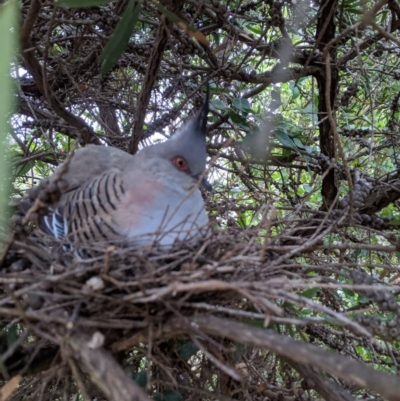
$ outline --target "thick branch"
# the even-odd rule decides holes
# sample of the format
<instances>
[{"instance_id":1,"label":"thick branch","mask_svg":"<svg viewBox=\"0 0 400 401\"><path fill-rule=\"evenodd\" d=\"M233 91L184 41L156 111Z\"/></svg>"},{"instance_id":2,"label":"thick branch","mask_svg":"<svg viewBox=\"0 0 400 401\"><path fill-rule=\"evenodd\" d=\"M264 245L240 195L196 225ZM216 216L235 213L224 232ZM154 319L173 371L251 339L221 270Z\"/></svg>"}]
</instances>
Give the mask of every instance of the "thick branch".
<instances>
[{"instance_id":1,"label":"thick branch","mask_svg":"<svg viewBox=\"0 0 400 401\"><path fill-rule=\"evenodd\" d=\"M317 80L319 93L318 100L318 111L320 143L321 152L330 158L335 158L336 154L335 147L334 126L333 128L327 114L334 109L334 104L336 95L338 88L338 71L332 64L329 77L322 74L316 76ZM326 45L335 37L335 28L334 17L337 4L336 0L324 0L321 4L317 27L318 48L322 51ZM338 190L335 181L334 170L332 169L324 176L322 187L322 194L325 208L329 208L336 198ZM336 48L332 46L330 50L330 57L333 62L336 60Z\"/></svg>"},{"instance_id":2,"label":"thick branch","mask_svg":"<svg viewBox=\"0 0 400 401\"><path fill-rule=\"evenodd\" d=\"M142 135L143 126L145 119L147 109L150 99L152 89L157 78L166 45L168 44L170 22L163 17L159 26L155 34L155 39L151 54L149 63L144 80L141 93L138 102L136 115L136 119L128 147L129 153L134 154L137 152L139 143ZM184 1L180 0L175 2L172 11L180 9Z\"/></svg>"},{"instance_id":3,"label":"thick branch","mask_svg":"<svg viewBox=\"0 0 400 401\"><path fill-rule=\"evenodd\" d=\"M76 333L64 339L64 345L67 341L68 348L79 365L89 376L91 380L98 388L102 390L106 397L111 401L149 401L149 399L142 389L132 380L126 375L121 367L112 357L110 353L100 348L96 349L90 348L89 343L90 338L80 333Z\"/></svg>"}]
</instances>

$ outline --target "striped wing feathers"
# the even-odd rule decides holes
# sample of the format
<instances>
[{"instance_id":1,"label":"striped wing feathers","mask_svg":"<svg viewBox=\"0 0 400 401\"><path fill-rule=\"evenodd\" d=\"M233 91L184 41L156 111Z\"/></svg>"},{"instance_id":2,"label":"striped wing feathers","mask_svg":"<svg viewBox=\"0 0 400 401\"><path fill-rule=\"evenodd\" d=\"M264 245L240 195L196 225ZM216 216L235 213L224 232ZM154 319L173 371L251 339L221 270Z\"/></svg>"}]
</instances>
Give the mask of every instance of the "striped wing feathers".
<instances>
[{"instance_id":1,"label":"striped wing feathers","mask_svg":"<svg viewBox=\"0 0 400 401\"><path fill-rule=\"evenodd\" d=\"M67 237L67 239L77 242L85 243L89 242L108 241L119 238L120 236L117 225L112 217L120 204L125 191L123 185L121 174L113 172L101 175L87 182L81 187L63 195L56 209L51 211L48 215L43 218L43 231L57 238Z\"/></svg>"}]
</instances>

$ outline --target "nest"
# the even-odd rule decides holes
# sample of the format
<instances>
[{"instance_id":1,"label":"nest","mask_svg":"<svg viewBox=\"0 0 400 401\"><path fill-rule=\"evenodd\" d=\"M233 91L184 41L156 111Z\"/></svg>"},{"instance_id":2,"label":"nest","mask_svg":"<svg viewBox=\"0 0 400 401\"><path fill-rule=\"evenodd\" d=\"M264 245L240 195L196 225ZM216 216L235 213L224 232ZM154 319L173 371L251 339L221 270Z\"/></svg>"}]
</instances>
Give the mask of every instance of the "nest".
<instances>
[{"instance_id":1,"label":"nest","mask_svg":"<svg viewBox=\"0 0 400 401\"><path fill-rule=\"evenodd\" d=\"M354 285L344 285L334 274L344 272L329 265L312 270L304 255L301 262L287 258L294 253L295 246L277 246L266 238L262 241L257 230L243 230L231 228L211 235L202 245L196 248L182 242L167 252L145 247L136 249L111 246L99 256L85 259L63 249L61 244L47 243L45 239L30 237L14 241L3 265L1 280L4 292L0 308L2 318L4 378L18 378L10 394L10 400L34 399L38 400L57 399L70 400L73 395L80 394L84 400L148 400L151 395L157 400L172 400L295 399L297 393L301 398L317 393L332 399L344 399L339 390L345 393L355 384L369 395L379 393L389 400L399 400L400 386L397 377L374 370L361 361L323 349L347 350L359 343L375 352L383 349L363 322L340 312L337 302L330 297L331 291L338 288L365 291L374 299L374 286L361 273L353 278ZM310 290L314 296L318 290L322 302L311 301ZM341 378L341 385L328 377ZM320 370L332 376L321 376ZM315 345L304 341L308 337Z\"/></svg>"}]
</instances>

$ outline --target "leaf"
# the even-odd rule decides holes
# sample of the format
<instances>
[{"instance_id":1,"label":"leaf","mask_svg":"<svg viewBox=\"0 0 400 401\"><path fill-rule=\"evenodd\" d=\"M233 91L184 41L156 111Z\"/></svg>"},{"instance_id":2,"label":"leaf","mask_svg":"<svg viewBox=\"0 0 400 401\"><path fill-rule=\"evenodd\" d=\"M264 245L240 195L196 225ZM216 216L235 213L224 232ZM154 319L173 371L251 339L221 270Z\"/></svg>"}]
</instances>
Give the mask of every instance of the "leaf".
<instances>
[{"instance_id":1,"label":"leaf","mask_svg":"<svg viewBox=\"0 0 400 401\"><path fill-rule=\"evenodd\" d=\"M312 310L308 308L305 308L301 310L301 316L308 316L312 314L313 312Z\"/></svg>"},{"instance_id":2,"label":"leaf","mask_svg":"<svg viewBox=\"0 0 400 401\"><path fill-rule=\"evenodd\" d=\"M246 119L238 114L230 110L229 115L232 121L233 122L237 124L247 124L246 121Z\"/></svg>"},{"instance_id":3,"label":"leaf","mask_svg":"<svg viewBox=\"0 0 400 401\"><path fill-rule=\"evenodd\" d=\"M242 229L245 229L247 226L245 216L243 213L240 213L238 217L237 222Z\"/></svg>"},{"instance_id":4,"label":"leaf","mask_svg":"<svg viewBox=\"0 0 400 401\"><path fill-rule=\"evenodd\" d=\"M300 90L298 86L293 83L290 83L289 86L289 88L292 94L292 100L293 100L297 99L300 95Z\"/></svg>"},{"instance_id":5,"label":"leaf","mask_svg":"<svg viewBox=\"0 0 400 401\"><path fill-rule=\"evenodd\" d=\"M303 184L304 191L307 193L311 193L314 189L313 187L307 184Z\"/></svg>"},{"instance_id":6,"label":"leaf","mask_svg":"<svg viewBox=\"0 0 400 401\"><path fill-rule=\"evenodd\" d=\"M12 324L7 331L7 346L10 347L18 338L18 333L17 335L18 327L16 324ZM0 399L1 401L1 397Z\"/></svg>"},{"instance_id":7,"label":"leaf","mask_svg":"<svg viewBox=\"0 0 400 401\"><path fill-rule=\"evenodd\" d=\"M35 161L33 160L31 160L14 168L14 175L17 177L23 176L27 174L35 165Z\"/></svg>"},{"instance_id":8,"label":"leaf","mask_svg":"<svg viewBox=\"0 0 400 401\"><path fill-rule=\"evenodd\" d=\"M229 90L222 88L218 88L210 86L210 93L215 93L219 94L217 93L229 94Z\"/></svg>"},{"instance_id":9,"label":"leaf","mask_svg":"<svg viewBox=\"0 0 400 401\"><path fill-rule=\"evenodd\" d=\"M140 371L135 374L133 379L141 388L145 388L147 384L147 372L145 371Z\"/></svg>"},{"instance_id":10,"label":"leaf","mask_svg":"<svg viewBox=\"0 0 400 401\"><path fill-rule=\"evenodd\" d=\"M248 122L247 124L246 118L243 117L236 113L232 111L229 111L229 116L232 122L236 124L238 127L247 132L250 128Z\"/></svg>"},{"instance_id":11,"label":"leaf","mask_svg":"<svg viewBox=\"0 0 400 401\"><path fill-rule=\"evenodd\" d=\"M309 288L311 289L307 289L302 292L301 295L302 296L310 299L315 297L318 293L319 289L317 288Z\"/></svg>"},{"instance_id":12,"label":"leaf","mask_svg":"<svg viewBox=\"0 0 400 401\"><path fill-rule=\"evenodd\" d=\"M276 130L275 135L276 139L284 146L290 148L295 148L294 143L286 132L280 129L278 130Z\"/></svg>"},{"instance_id":13,"label":"leaf","mask_svg":"<svg viewBox=\"0 0 400 401\"><path fill-rule=\"evenodd\" d=\"M346 8L346 12L348 12L352 14L360 15L364 14L364 11L360 9L352 8Z\"/></svg>"},{"instance_id":14,"label":"leaf","mask_svg":"<svg viewBox=\"0 0 400 401\"><path fill-rule=\"evenodd\" d=\"M291 139L292 139L294 143L297 148L302 150L306 150L305 146L304 145L299 138L295 137L291 137Z\"/></svg>"},{"instance_id":15,"label":"leaf","mask_svg":"<svg viewBox=\"0 0 400 401\"><path fill-rule=\"evenodd\" d=\"M247 99L243 98L234 98L232 102L232 106L240 110L247 111L251 111L251 107L250 103Z\"/></svg>"},{"instance_id":16,"label":"leaf","mask_svg":"<svg viewBox=\"0 0 400 401\"><path fill-rule=\"evenodd\" d=\"M217 99L210 101L210 104L213 108L221 110L225 110L227 107L223 102Z\"/></svg>"},{"instance_id":17,"label":"leaf","mask_svg":"<svg viewBox=\"0 0 400 401\"><path fill-rule=\"evenodd\" d=\"M111 2L113 0L55 0L55 5L59 7L70 8L76 8L91 7L101 5L103 5Z\"/></svg>"},{"instance_id":18,"label":"leaf","mask_svg":"<svg viewBox=\"0 0 400 401\"><path fill-rule=\"evenodd\" d=\"M19 384L22 378L22 376L18 374L10 379L5 385L0 388L0 400L2 401L6 401L12 394L15 391Z\"/></svg>"},{"instance_id":19,"label":"leaf","mask_svg":"<svg viewBox=\"0 0 400 401\"><path fill-rule=\"evenodd\" d=\"M275 132L275 136L278 141L284 146L295 150L306 150L305 146L303 144L300 139L293 136L287 133L286 130L282 129L283 128L278 128Z\"/></svg>"},{"instance_id":20,"label":"leaf","mask_svg":"<svg viewBox=\"0 0 400 401\"><path fill-rule=\"evenodd\" d=\"M246 28L250 31L254 33L254 34L261 35L263 31L260 27L256 26L253 26L249 24L245 26L247 27Z\"/></svg>"},{"instance_id":21,"label":"leaf","mask_svg":"<svg viewBox=\"0 0 400 401\"><path fill-rule=\"evenodd\" d=\"M104 74L113 68L116 63L128 44L130 38L138 20L142 5L135 0L130 0L126 9L121 19L117 25L114 32L102 52L100 59L102 62L102 67L101 72Z\"/></svg>"},{"instance_id":22,"label":"leaf","mask_svg":"<svg viewBox=\"0 0 400 401\"><path fill-rule=\"evenodd\" d=\"M212 32L214 33L211 34L213 38L216 45L219 45L220 44L220 40L221 36L219 33Z\"/></svg>"},{"instance_id":23,"label":"leaf","mask_svg":"<svg viewBox=\"0 0 400 401\"><path fill-rule=\"evenodd\" d=\"M157 8L160 12L173 22L177 24L181 28L190 36L195 38L199 42L206 46L209 46L209 42L205 35L201 32L191 25L183 21L176 15L159 3L155 1L151 1Z\"/></svg>"},{"instance_id":24,"label":"leaf","mask_svg":"<svg viewBox=\"0 0 400 401\"><path fill-rule=\"evenodd\" d=\"M181 357L185 359L189 359L192 356L198 351L198 347L191 341L190 341L178 348L178 353Z\"/></svg>"},{"instance_id":25,"label":"leaf","mask_svg":"<svg viewBox=\"0 0 400 401\"><path fill-rule=\"evenodd\" d=\"M342 288L343 293L348 297L354 297L355 295L356 294L352 291L348 289L344 288L343 290Z\"/></svg>"},{"instance_id":26,"label":"leaf","mask_svg":"<svg viewBox=\"0 0 400 401\"><path fill-rule=\"evenodd\" d=\"M271 93L272 100L270 103L270 109L273 111L277 110L277 109L282 105L281 96L279 92L275 90L272 90Z\"/></svg>"}]
</instances>

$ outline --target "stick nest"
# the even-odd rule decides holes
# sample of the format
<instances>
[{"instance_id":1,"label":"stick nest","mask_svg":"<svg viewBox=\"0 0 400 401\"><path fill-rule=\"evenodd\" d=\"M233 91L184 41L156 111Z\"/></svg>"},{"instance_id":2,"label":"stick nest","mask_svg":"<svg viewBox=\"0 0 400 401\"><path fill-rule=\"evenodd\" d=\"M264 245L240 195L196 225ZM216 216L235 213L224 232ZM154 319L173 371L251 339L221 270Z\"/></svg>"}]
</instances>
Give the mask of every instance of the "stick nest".
<instances>
[{"instance_id":1,"label":"stick nest","mask_svg":"<svg viewBox=\"0 0 400 401\"><path fill-rule=\"evenodd\" d=\"M390 287L378 286L366 273L356 270L357 274L334 263L321 265L315 252L298 260L286 258L296 247L274 247L272 241L260 238L257 230L230 229L211 234L201 246L195 247L180 242L166 253L154 248L122 248L109 245L99 256L83 259L59 245L34 236L15 241L6 258L1 276L4 294L0 308L4 338L8 338L8 346L3 349L6 379L18 373L23 375L23 381L11 396L10 400L31 399L56 399L80 394L85 401L95 397L99 400L145 400L150 395L160 400L244 399L245 395L255 400L284 397L295 400L296 394L332 393L339 384L321 376L312 367L374 391L395 400L400 387L390 376L367 367L360 356L354 354L353 347L361 344L372 353L387 352L374 337L374 332L367 316L357 315L353 318L343 311L342 301L336 294L340 287L368 295L378 306L394 297ZM385 328L379 335L387 341L397 341L400 335L379 321L377 327ZM356 366L348 366L349 359L327 351L326 347L336 350L352 352ZM360 371L359 375L348 376L347 369ZM353 285L343 284L342 277L353 280ZM393 329L398 327L398 319L391 319ZM388 313L398 315L394 305ZM291 338L307 339L315 345ZM390 354L400 358L392 349Z\"/></svg>"}]
</instances>

